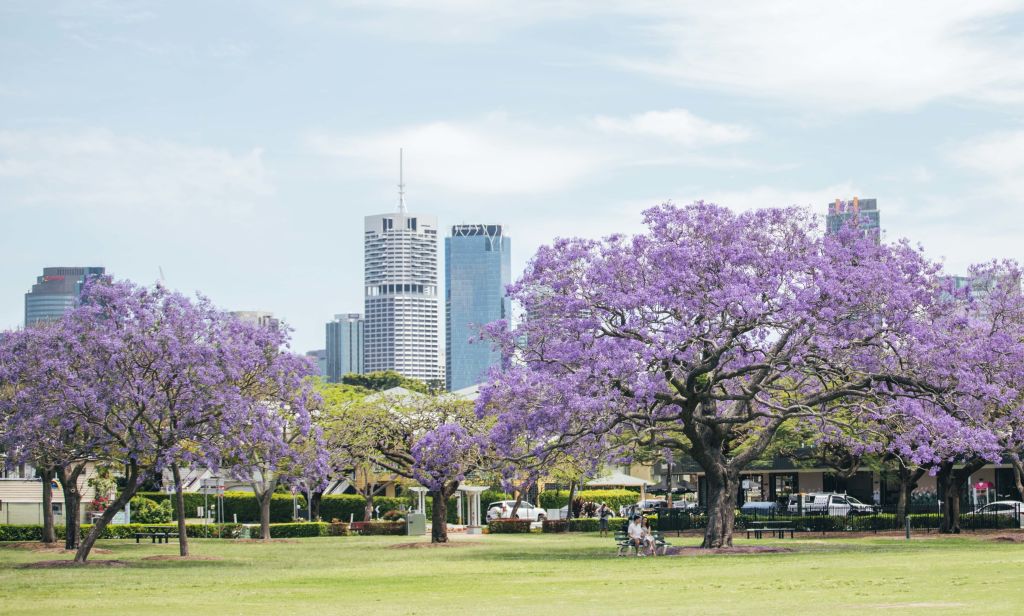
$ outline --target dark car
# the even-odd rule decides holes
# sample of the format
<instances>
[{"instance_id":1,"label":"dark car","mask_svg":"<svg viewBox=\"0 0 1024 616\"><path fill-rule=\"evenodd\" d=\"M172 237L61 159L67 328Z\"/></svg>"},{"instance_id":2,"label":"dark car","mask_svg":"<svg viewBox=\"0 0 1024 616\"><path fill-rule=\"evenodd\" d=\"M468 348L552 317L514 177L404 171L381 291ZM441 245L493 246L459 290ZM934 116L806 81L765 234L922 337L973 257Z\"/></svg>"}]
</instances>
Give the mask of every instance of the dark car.
<instances>
[{"instance_id":1,"label":"dark car","mask_svg":"<svg viewBox=\"0 0 1024 616\"><path fill-rule=\"evenodd\" d=\"M753 501L743 504L740 509L740 513L747 515L768 516L773 516L779 513L780 509L778 503L773 501Z\"/></svg>"}]
</instances>

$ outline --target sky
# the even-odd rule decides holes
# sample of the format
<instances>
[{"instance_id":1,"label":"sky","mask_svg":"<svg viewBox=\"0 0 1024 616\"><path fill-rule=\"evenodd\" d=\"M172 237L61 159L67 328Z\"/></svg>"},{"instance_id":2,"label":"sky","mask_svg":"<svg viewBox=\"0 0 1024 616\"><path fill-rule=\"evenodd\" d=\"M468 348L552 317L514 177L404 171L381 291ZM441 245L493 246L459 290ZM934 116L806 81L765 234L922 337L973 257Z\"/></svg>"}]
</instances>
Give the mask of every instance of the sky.
<instances>
[{"instance_id":1,"label":"sky","mask_svg":"<svg viewBox=\"0 0 1024 616\"><path fill-rule=\"evenodd\" d=\"M362 217L397 210L398 150L404 148L406 199L410 212L437 216L442 229L461 223L502 223L513 240L513 273L519 273L537 248L555 238L641 231L641 211L661 202L712 201L738 210L801 204L824 214L827 202L855 197L878 199L885 241L907 237L956 274L974 262L1024 256L1024 60L1024 3L978 0L705 2L477 0L195 1L4 0L0 13L0 330L22 325L24 296L45 265L100 265L118 278L154 283L208 296L224 310L270 310L294 328L293 349L303 352L324 347L324 323L337 313L362 312Z\"/></svg>"}]
</instances>

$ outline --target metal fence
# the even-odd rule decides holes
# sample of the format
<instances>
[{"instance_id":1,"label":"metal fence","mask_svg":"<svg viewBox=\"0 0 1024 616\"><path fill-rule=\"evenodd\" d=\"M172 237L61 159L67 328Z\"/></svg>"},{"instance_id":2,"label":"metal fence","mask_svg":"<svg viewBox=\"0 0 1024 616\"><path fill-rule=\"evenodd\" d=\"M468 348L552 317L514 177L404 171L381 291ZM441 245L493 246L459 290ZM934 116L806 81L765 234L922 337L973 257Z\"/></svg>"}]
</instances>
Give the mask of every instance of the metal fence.
<instances>
[{"instance_id":1,"label":"metal fence","mask_svg":"<svg viewBox=\"0 0 1024 616\"><path fill-rule=\"evenodd\" d=\"M857 532L902 531L906 529L908 519L910 530L935 530L940 528L943 517L938 505L912 505L906 516L897 515L896 506L876 507L869 511L859 511L844 507L836 507L829 510L807 511L788 511L783 507L759 509L741 509L736 515L734 528L738 531L763 526L766 521L778 526L782 523L798 532ZM1024 518L1019 505L1008 505L1000 507L987 506L975 509L967 508L960 510L960 528L966 530L991 529L1021 529ZM657 529L661 531L680 531L706 528L707 514L703 508L689 509L671 509L663 508L657 510Z\"/></svg>"}]
</instances>

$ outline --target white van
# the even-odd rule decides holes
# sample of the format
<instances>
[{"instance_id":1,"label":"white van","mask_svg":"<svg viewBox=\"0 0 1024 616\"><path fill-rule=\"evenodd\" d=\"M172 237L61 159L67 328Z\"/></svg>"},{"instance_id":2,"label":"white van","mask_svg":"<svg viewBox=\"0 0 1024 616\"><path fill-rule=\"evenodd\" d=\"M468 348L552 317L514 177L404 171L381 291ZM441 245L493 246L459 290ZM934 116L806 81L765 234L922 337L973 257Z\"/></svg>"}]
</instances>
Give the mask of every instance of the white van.
<instances>
[{"instance_id":1,"label":"white van","mask_svg":"<svg viewBox=\"0 0 1024 616\"><path fill-rule=\"evenodd\" d=\"M786 511L791 514L796 514L800 512L800 499L804 499L802 510L804 514L819 514L839 516L867 514L872 514L876 512L875 507L864 503L847 494L817 492L790 495Z\"/></svg>"}]
</instances>

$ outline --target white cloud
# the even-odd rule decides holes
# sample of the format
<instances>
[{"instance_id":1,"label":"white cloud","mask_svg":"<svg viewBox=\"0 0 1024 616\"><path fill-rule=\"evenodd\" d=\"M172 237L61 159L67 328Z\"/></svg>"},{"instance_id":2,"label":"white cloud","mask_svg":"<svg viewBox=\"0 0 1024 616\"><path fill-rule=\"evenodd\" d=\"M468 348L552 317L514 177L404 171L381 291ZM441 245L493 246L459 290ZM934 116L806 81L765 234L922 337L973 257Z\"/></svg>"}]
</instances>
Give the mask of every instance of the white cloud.
<instances>
[{"instance_id":1,"label":"white cloud","mask_svg":"<svg viewBox=\"0 0 1024 616\"><path fill-rule=\"evenodd\" d=\"M779 0L768 3L729 1L714 3L682 3L661 23L649 26L649 32L657 37L664 52L645 59L623 56L621 65L688 84L799 103L821 104L840 109L907 109L938 99L951 98L997 101L1024 101L1024 41L1003 31L1000 21L1024 10L1023 6L1002 0L918 0L898 2L879 0L821 3L802 0Z\"/></svg>"},{"instance_id":2,"label":"white cloud","mask_svg":"<svg viewBox=\"0 0 1024 616\"><path fill-rule=\"evenodd\" d=\"M353 161L362 168L384 177L397 177L398 149L405 148L409 183L423 183L458 192L481 194L507 194L548 192L563 188L598 169L607 162L603 154L571 143L572 139L559 129L541 131L529 125L513 122L500 114L492 114L476 122L433 122L381 133L348 138L335 138L322 134L310 136L310 144L320 153Z\"/></svg>"},{"instance_id":3,"label":"white cloud","mask_svg":"<svg viewBox=\"0 0 1024 616\"><path fill-rule=\"evenodd\" d=\"M749 130L741 126L714 123L696 116L685 109L674 109L665 111L651 111L623 118L598 116L593 120L597 128L608 133L665 139L689 147L704 145L735 143L747 140L752 135Z\"/></svg>"},{"instance_id":4,"label":"white cloud","mask_svg":"<svg viewBox=\"0 0 1024 616\"><path fill-rule=\"evenodd\" d=\"M106 214L118 209L157 214L177 214L187 212L245 212L256 201L274 190L258 149L238 154L221 149L119 135L106 130L92 129L72 132L40 131L0 131L0 175L6 187L0 211L9 207L52 206L74 208L93 208Z\"/></svg>"},{"instance_id":5,"label":"white cloud","mask_svg":"<svg viewBox=\"0 0 1024 616\"><path fill-rule=\"evenodd\" d=\"M605 2L517 0L414 2L408 0L340 1L350 26L373 28L380 35L454 43L496 40L523 29L558 20L583 24L595 19L615 22L615 37L609 38L598 30L604 55L592 55L592 48L579 50L598 61L682 84L793 104L845 111L910 109L940 99L1015 103L1024 102L1024 40L1013 23L1024 15L1024 4L1010 0L863 0L856 2L823 2L812 0L774 0L768 3L745 0L697 1L610 0ZM572 48L575 41L567 39L560 48Z\"/></svg>"},{"instance_id":6,"label":"white cloud","mask_svg":"<svg viewBox=\"0 0 1024 616\"><path fill-rule=\"evenodd\" d=\"M745 166L745 161L716 157L695 151L698 147L731 143L750 134L741 127L710 122L681 109L664 112L653 111L624 118L604 116L582 120L571 126L541 126L513 120L499 112L469 121L440 121L410 126L396 130L349 137L337 137L321 133L310 135L307 142L316 152L346 161L345 169L359 173L372 173L380 177L396 177L398 148L405 148L409 183L423 183L456 192L475 194L537 194L561 190L597 173L610 169L642 165Z\"/></svg>"},{"instance_id":7,"label":"white cloud","mask_svg":"<svg viewBox=\"0 0 1024 616\"><path fill-rule=\"evenodd\" d=\"M982 192L1001 195L1020 203L1024 198L1024 130L1017 130L989 134L962 144L952 149L951 158L954 163L961 167L988 177L991 182Z\"/></svg>"}]
</instances>

